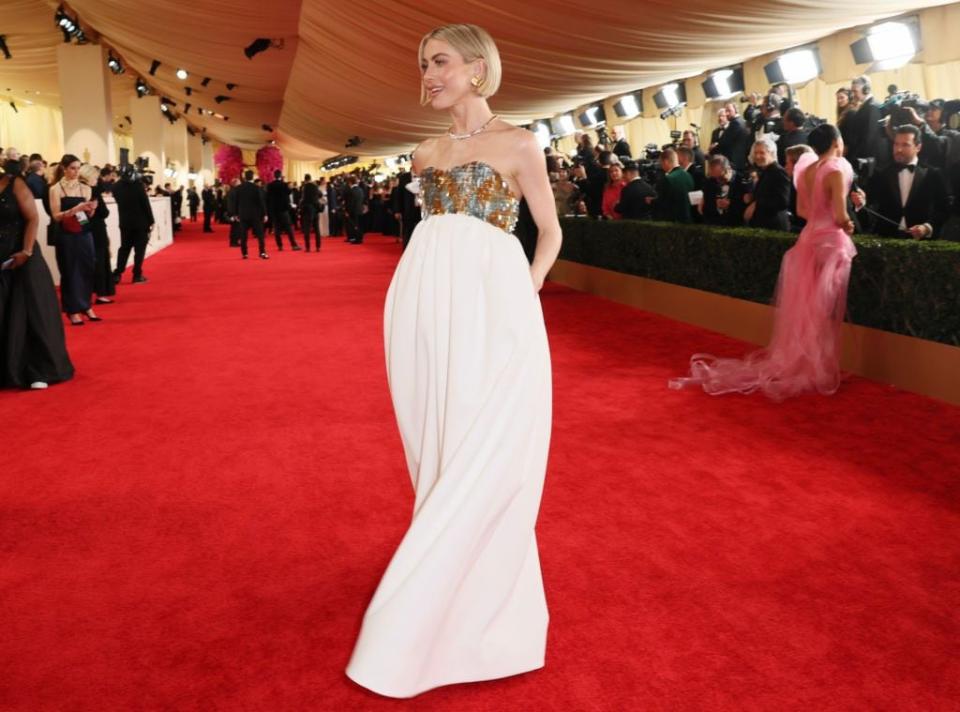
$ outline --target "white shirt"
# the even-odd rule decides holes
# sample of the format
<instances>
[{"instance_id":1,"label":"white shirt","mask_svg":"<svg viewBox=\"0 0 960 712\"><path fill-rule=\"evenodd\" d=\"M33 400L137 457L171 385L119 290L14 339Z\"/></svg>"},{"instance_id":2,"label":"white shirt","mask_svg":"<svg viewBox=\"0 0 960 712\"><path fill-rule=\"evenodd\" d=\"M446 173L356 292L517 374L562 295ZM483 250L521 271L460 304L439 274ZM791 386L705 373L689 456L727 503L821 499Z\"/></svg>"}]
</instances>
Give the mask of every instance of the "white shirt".
<instances>
[{"instance_id":1,"label":"white shirt","mask_svg":"<svg viewBox=\"0 0 960 712\"><path fill-rule=\"evenodd\" d=\"M914 166L914 170L899 170L898 177L901 201L901 206L904 208L908 200L914 179L917 165L918 165L918 158L914 158L908 165ZM902 217L899 226L902 231L907 229L905 217Z\"/></svg>"}]
</instances>

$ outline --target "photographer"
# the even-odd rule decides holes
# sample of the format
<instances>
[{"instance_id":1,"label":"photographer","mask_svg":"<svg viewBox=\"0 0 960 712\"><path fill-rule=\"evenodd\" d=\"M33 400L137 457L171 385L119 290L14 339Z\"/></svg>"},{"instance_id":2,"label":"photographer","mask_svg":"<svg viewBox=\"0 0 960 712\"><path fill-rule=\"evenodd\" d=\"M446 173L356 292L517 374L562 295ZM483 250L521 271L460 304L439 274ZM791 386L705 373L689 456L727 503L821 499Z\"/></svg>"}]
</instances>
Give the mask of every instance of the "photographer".
<instances>
[{"instance_id":1,"label":"photographer","mask_svg":"<svg viewBox=\"0 0 960 712\"><path fill-rule=\"evenodd\" d=\"M910 124L896 127L894 132L893 163L876 172L868 183L866 194L861 189L850 195L857 210L867 205L872 223L870 232L882 237L923 240L939 238L942 227L948 216L949 206L946 187L940 170L919 164L922 136L919 128Z\"/></svg>"},{"instance_id":2,"label":"photographer","mask_svg":"<svg viewBox=\"0 0 960 712\"><path fill-rule=\"evenodd\" d=\"M806 117L803 111L796 107L791 107L785 114L782 121L783 133L777 142L778 163L786 167L787 159L787 149L793 146L806 144L810 132L804 129Z\"/></svg>"},{"instance_id":3,"label":"photographer","mask_svg":"<svg viewBox=\"0 0 960 712\"><path fill-rule=\"evenodd\" d=\"M116 267L113 273L115 284L120 282L128 260L130 252L134 250L133 283L141 283L149 281L143 274L142 269L150 233L155 222L146 187L141 176L130 166L124 166L120 179L114 183L112 192L117 205L121 238L121 244L118 251Z\"/></svg>"},{"instance_id":4,"label":"photographer","mask_svg":"<svg viewBox=\"0 0 960 712\"><path fill-rule=\"evenodd\" d=\"M756 184L744 197L744 201L747 205L744 214L745 223L751 227L790 232L789 210L791 183L784 168L776 162L776 146L770 137L764 137L754 143L752 153L753 163L757 166L758 176Z\"/></svg>"},{"instance_id":5,"label":"photographer","mask_svg":"<svg viewBox=\"0 0 960 712\"><path fill-rule=\"evenodd\" d=\"M728 102L725 106L728 121L726 127L718 140L716 152L727 157L735 170L740 171L746 167L751 143L751 134L743 118L739 117L737 106L732 102Z\"/></svg>"}]
</instances>

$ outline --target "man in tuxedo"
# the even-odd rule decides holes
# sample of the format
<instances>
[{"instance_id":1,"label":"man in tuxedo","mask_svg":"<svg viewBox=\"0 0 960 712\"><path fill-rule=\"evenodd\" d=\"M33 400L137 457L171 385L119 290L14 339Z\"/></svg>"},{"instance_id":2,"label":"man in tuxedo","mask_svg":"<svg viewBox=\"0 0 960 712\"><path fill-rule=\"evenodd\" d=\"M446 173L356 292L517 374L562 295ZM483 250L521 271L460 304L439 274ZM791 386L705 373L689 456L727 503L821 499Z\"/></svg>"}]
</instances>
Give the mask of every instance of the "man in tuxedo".
<instances>
[{"instance_id":1,"label":"man in tuxedo","mask_svg":"<svg viewBox=\"0 0 960 712\"><path fill-rule=\"evenodd\" d=\"M352 244L362 244L363 236L361 230L361 219L365 198L363 189L358 183L357 177L351 173L347 180L347 190L345 194L345 206L344 204L347 235L346 241Z\"/></svg>"},{"instance_id":2,"label":"man in tuxedo","mask_svg":"<svg viewBox=\"0 0 960 712\"><path fill-rule=\"evenodd\" d=\"M851 84L851 89L859 107L849 120L848 127L850 142L847 146L846 156L849 162L856 168L858 159L875 157L879 167L885 166L889 161L889 152L886 148L884 139L880 108L871 92L871 85L868 77L861 76L854 79Z\"/></svg>"},{"instance_id":3,"label":"man in tuxedo","mask_svg":"<svg viewBox=\"0 0 960 712\"><path fill-rule=\"evenodd\" d=\"M716 128L712 131L709 149L709 153L712 154L716 153L721 138L729 122L728 121L727 112L725 108L721 108L717 113L717 120L718 124Z\"/></svg>"},{"instance_id":4,"label":"man in tuxedo","mask_svg":"<svg viewBox=\"0 0 960 712\"><path fill-rule=\"evenodd\" d=\"M751 133L743 119L738 114L737 105L729 101L725 106L728 121L727 125L719 139L716 150L720 154L726 156L736 171L742 171L746 166L751 143Z\"/></svg>"},{"instance_id":5,"label":"man in tuxedo","mask_svg":"<svg viewBox=\"0 0 960 712\"><path fill-rule=\"evenodd\" d=\"M702 167L706 161L705 156L699 145L697 136L695 132L691 130L685 130L682 135L681 147L685 147L689 149L691 153L693 163Z\"/></svg>"},{"instance_id":6,"label":"man in tuxedo","mask_svg":"<svg viewBox=\"0 0 960 712\"><path fill-rule=\"evenodd\" d=\"M908 124L896 128L894 132L893 163L874 173L868 184L866 194L859 190L850 195L857 211L866 204L881 217L872 214L871 232L879 236L919 240L939 238L942 227L949 214L949 203L944 178L937 168L919 165L922 133L919 128Z\"/></svg>"},{"instance_id":7,"label":"man in tuxedo","mask_svg":"<svg viewBox=\"0 0 960 712\"><path fill-rule=\"evenodd\" d=\"M132 249L134 252L133 283L140 283L148 281L141 271L150 234L154 224L154 217L145 184L140 180L131 180L125 179L115 182L112 193L117 205L121 240L121 244L118 251L116 267L113 273L114 281L119 284Z\"/></svg>"},{"instance_id":8,"label":"man in tuxedo","mask_svg":"<svg viewBox=\"0 0 960 712\"><path fill-rule=\"evenodd\" d=\"M338 236L342 234L342 202L340 198L339 185L332 179L327 181L326 190L327 203L326 208L328 212L328 228L330 236Z\"/></svg>"},{"instance_id":9,"label":"man in tuxedo","mask_svg":"<svg viewBox=\"0 0 960 712\"><path fill-rule=\"evenodd\" d=\"M240 246L243 259L248 259L247 244L249 232L252 229L258 241L260 259L269 259L265 246L265 233L264 224L267 218L267 208L264 194L260 187L253 182L254 174L253 170L247 170L244 175L244 181L232 190L230 195L234 197L236 208L236 213L240 228Z\"/></svg>"},{"instance_id":10,"label":"man in tuxedo","mask_svg":"<svg viewBox=\"0 0 960 712\"><path fill-rule=\"evenodd\" d=\"M783 166L787 166L787 149L793 146L806 144L810 133L803 128L806 121L806 117L801 109L792 106L783 117L783 133L777 142L777 152L778 162Z\"/></svg>"},{"instance_id":11,"label":"man in tuxedo","mask_svg":"<svg viewBox=\"0 0 960 712\"><path fill-rule=\"evenodd\" d=\"M791 182L784 168L776 162L776 146L771 137L767 136L756 141L753 148L753 161L758 169L758 179L752 191L744 196L744 201L747 205L744 215L745 223L751 227L790 232L789 214Z\"/></svg>"},{"instance_id":12,"label":"man in tuxedo","mask_svg":"<svg viewBox=\"0 0 960 712\"><path fill-rule=\"evenodd\" d=\"M693 181L693 190L697 191L702 190L705 177L703 167L695 162L695 155L693 150L685 145L681 145L677 150L678 163L681 168L690 174Z\"/></svg>"},{"instance_id":13,"label":"man in tuxedo","mask_svg":"<svg viewBox=\"0 0 960 712\"><path fill-rule=\"evenodd\" d=\"M319 226L319 214L321 209L320 192L319 186L312 181L312 176L308 173L304 178L304 182L301 191L300 209L301 219L301 228L304 238L306 251L310 252L310 237L311 231L315 234L316 251L321 250L321 236Z\"/></svg>"},{"instance_id":14,"label":"man in tuxedo","mask_svg":"<svg viewBox=\"0 0 960 712\"><path fill-rule=\"evenodd\" d=\"M209 186L205 186L201 193L202 203L202 208L204 215L204 220L203 233L210 233L214 232L211 225L211 222L214 216L216 205L216 196L214 190Z\"/></svg>"},{"instance_id":15,"label":"man in tuxedo","mask_svg":"<svg viewBox=\"0 0 960 712\"><path fill-rule=\"evenodd\" d=\"M392 207L395 217L401 224L401 235L404 251L415 228L421 219L421 209L416 203L416 196L406 188L412 181L412 174L409 170L400 174L398 182L398 189L394 196Z\"/></svg>"},{"instance_id":16,"label":"man in tuxedo","mask_svg":"<svg viewBox=\"0 0 960 712\"><path fill-rule=\"evenodd\" d=\"M273 227L278 250L283 251L282 233L287 233L293 252L302 249L296 242L290 216L290 188L282 178L281 170L274 170L274 180L267 186L267 205L269 212L269 217Z\"/></svg>"},{"instance_id":17,"label":"man in tuxedo","mask_svg":"<svg viewBox=\"0 0 960 712\"><path fill-rule=\"evenodd\" d=\"M653 205L655 218L664 221L687 223L692 222L691 206L689 200L689 193L694 190L693 180L689 173L680 167L676 150L669 147L663 150L660 157L660 162L664 175L658 185L655 198L647 196L644 201Z\"/></svg>"},{"instance_id":18,"label":"man in tuxedo","mask_svg":"<svg viewBox=\"0 0 960 712\"><path fill-rule=\"evenodd\" d=\"M615 156L623 158L623 157L630 158L633 156L628 142L626 141L622 127L617 126L612 128L610 131L610 135L614 143L614 144L611 150Z\"/></svg>"},{"instance_id":19,"label":"man in tuxedo","mask_svg":"<svg viewBox=\"0 0 960 712\"><path fill-rule=\"evenodd\" d=\"M619 202L613 209L625 219L649 219L652 215L652 208L646 198L656 196L654 189L640 177L637 161L629 160L624 162L623 173L626 184L622 189Z\"/></svg>"}]
</instances>

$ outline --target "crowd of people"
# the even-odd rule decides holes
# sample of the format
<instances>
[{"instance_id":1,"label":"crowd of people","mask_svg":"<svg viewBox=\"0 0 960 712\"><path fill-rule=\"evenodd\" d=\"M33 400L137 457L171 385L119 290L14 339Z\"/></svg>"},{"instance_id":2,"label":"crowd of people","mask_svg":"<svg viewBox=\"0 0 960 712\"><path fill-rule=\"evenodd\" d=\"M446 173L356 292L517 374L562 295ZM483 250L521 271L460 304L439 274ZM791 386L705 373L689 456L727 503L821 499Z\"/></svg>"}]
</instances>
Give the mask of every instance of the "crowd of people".
<instances>
[{"instance_id":1,"label":"crowd of people","mask_svg":"<svg viewBox=\"0 0 960 712\"><path fill-rule=\"evenodd\" d=\"M717 126L704 150L695 131L674 132L676 141L664 146L648 145L641 156L633 153L620 127L599 131L596 145L585 131L578 134L576 154L567 157L549 148L545 150L558 214L610 219L647 219L800 232L805 222L796 213L796 191L792 181L793 168L802 155L811 151L807 138L814 127L827 121L803 112L787 84L777 84L766 93L743 97L744 111L732 100L717 111ZM945 111L952 103L939 99L928 102L913 94L889 86L886 100L875 99L868 76L860 76L838 91L835 123L842 137L845 157L857 176L850 198L857 232L908 239L960 239L960 133L946 126Z\"/></svg>"}]
</instances>

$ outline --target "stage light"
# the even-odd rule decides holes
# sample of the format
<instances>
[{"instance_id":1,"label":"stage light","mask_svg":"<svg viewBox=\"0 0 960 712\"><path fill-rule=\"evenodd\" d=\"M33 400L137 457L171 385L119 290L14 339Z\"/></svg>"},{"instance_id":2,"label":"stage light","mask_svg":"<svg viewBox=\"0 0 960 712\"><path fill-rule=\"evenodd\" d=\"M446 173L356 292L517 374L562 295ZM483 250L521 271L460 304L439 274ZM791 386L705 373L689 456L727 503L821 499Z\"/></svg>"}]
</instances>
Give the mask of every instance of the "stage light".
<instances>
[{"instance_id":1,"label":"stage light","mask_svg":"<svg viewBox=\"0 0 960 712\"><path fill-rule=\"evenodd\" d=\"M19 113L18 110L18 109L14 101L10 101L9 104L15 113Z\"/></svg>"},{"instance_id":2,"label":"stage light","mask_svg":"<svg viewBox=\"0 0 960 712\"><path fill-rule=\"evenodd\" d=\"M201 81L201 85L205 87L210 83L211 79L210 77L206 77Z\"/></svg>"},{"instance_id":3,"label":"stage light","mask_svg":"<svg viewBox=\"0 0 960 712\"><path fill-rule=\"evenodd\" d=\"M107 65L112 72L117 75L124 73L125 69L119 59L112 54L112 52L108 52Z\"/></svg>"},{"instance_id":4,"label":"stage light","mask_svg":"<svg viewBox=\"0 0 960 712\"><path fill-rule=\"evenodd\" d=\"M558 137L568 136L574 134L576 130L572 113L568 113L552 118L550 121L552 135Z\"/></svg>"},{"instance_id":5,"label":"stage light","mask_svg":"<svg viewBox=\"0 0 960 712\"><path fill-rule=\"evenodd\" d=\"M125 114L124 118L128 124L132 126L132 119L130 116L126 115Z\"/></svg>"},{"instance_id":6,"label":"stage light","mask_svg":"<svg viewBox=\"0 0 960 712\"><path fill-rule=\"evenodd\" d=\"M189 77L188 72L181 68L176 69L176 75L178 79L185 80Z\"/></svg>"},{"instance_id":7,"label":"stage light","mask_svg":"<svg viewBox=\"0 0 960 712\"><path fill-rule=\"evenodd\" d=\"M347 142L345 144L345 148L350 148L357 147L364 143L365 139L361 137L357 136L353 136L348 138Z\"/></svg>"},{"instance_id":8,"label":"stage light","mask_svg":"<svg viewBox=\"0 0 960 712\"><path fill-rule=\"evenodd\" d=\"M273 132L273 127L268 124L264 123L261 127L264 131L269 132Z\"/></svg>"},{"instance_id":9,"label":"stage light","mask_svg":"<svg viewBox=\"0 0 960 712\"><path fill-rule=\"evenodd\" d=\"M59 28L65 32L68 36L73 34L77 29L77 23L67 15L62 5L61 5L55 13L55 21Z\"/></svg>"},{"instance_id":10,"label":"stage light","mask_svg":"<svg viewBox=\"0 0 960 712\"><path fill-rule=\"evenodd\" d=\"M678 116L682 113L685 106L686 106L686 102L682 102L667 109L660 113L659 117L664 120L665 120L671 117Z\"/></svg>"},{"instance_id":11,"label":"stage light","mask_svg":"<svg viewBox=\"0 0 960 712\"><path fill-rule=\"evenodd\" d=\"M234 83L226 83L226 88L230 91L232 91L238 86Z\"/></svg>"},{"instance_id":12,"label":"stage light","mask_svg":"<svg viewBox=\"0 0 960 712\"><path fill-rule=\"evenodd\" d=\"M672 82L661 87L659 91L654 94L654 102L657 108L662 109L671 109L682 104L685 104L687 99L684 82Z\"/></svg>"},{"instance_id":13,"label":"stage light","mask_svg":"<svg viewBox=\"0 0 960 712\"><path fill-rule=\"evenodd\" d=\"M535 121L530 125L530 129L534 134L541 149L544 149L551 145L551 133L549 125L546 121Z\"/></svg>"},{"instance_id":14,"label":"stage light","mask_svg":"<svg viewBox=\"0 0 960 712\"><path fill-rule=\"evenodd\" d=\"M188 113L192 105L190 103L186 103L184 106L184 114Z\"/></svg>"},{"instance_id":15,"label":"stage light","mask_svg":"<svg viewBox=\"0 0 960 712\"><path fill-rule=\"evenodd\" d=\"M744 90L743 70L741 66L736 68L727 68L715 71L708 76L707 80L701 84L706 98L710 100L721 99L727 99Z\"/></svg>"},{"instance_id":16,"label":"stage light","mask_svg":"<svg viewBox=\"0 0 960 712\"><path fill-rule=\"evenodd\" d=\"M193 127L188 125L186 129L188 134L191 136L195 136L197 135L197 131Z\"/></svg>"},{"instance_id":17,"label":"stage light","mask_svg":"<svg viewBox=\"0 0 960 712\"><path fill-rule=\"evenodd\" d=\"M149 74L154 77L157 70L161 65L161 62L158 60L153 60L150 67Z\"/></svg>"},{"instance_id":18,"label":"stage light","mask_svg":"<svg viewBox=\"0 0 960 712\"><path fill-rule=\"evenodd\" d=\"M142 78L138 78L135 85L136 92L138 97L142 97L150 93L149 87Z\"/></svg>"},{"instance_id":19,"label":"stage light","mask_svg":"<svg viewBox=\"0 0 960 712\"><path fill-rule=\"evenodd\" d=\"M271 46L271 40L267 38L257 38L243 50L248 59L251 59L256 55L265 51Z\"/></svg>"},{"instance_id":20,"label":"stage light","mask_svg":"<svg viewBox=\"0 0 960 712\"><path fill-rule=\"evenodd\" d=\"M919 32L916 22L907 22L898 21L881 23L870 28L865 36L850 45L856 64L873 63L868 69L867 73L896 69L905 65L915 56L919 47Z\"/></svg>"},{"instance_id":21,"label":"stage light","mask_svg":"<svg viewBox=\"0 0 960 712\"><path fill-rule=\"evenodd\" d=\"M161 111L165 113L169 111L169 107L165 102L161 102L160 107Z\"/></svg>"},{"instance_id":22,"label":"stage light","mask_svg":"<svg viewBox=\"0 0 960 712\"><path fill-rule=\"evenodd\" d=\"M217 104L222 103L231 99L231 97L223 95L219 95L215 97L214 96L214 100Z\"/></svg>"},{"instance_id":23,"label":"stage light","mask_svg":"<svg viewBox=\"0 0 960 712\"><path fill-rule=\"evenodd\" d=\"M6 42L6 35L0 35L0 52L3 52L4 58L8 60L12 58L11 53Z\"/></svg>"},{"instance_id":24,"label":"stage light","mask_svg":"<svg viewBox=\"0 0 960 712\"><path fill-rule=\"evenodd\" d=\"M600 126L605 125L606 122L605 111L601 103L587 108L577 117L582 127L586 129L594 128Z\"/></svg>"},{"instance_id":25,"label":"stage light","mask_svg":"<svg viewBox=\"0 0 960 712\"><path fill-rule=\"evenodd\" d=\"M617 117L629 119L639 115L642 111L642 96L638 91L637 93L627 94L614 103L614 110Z\"/></svg>"},{"instance_id":26,"label":"stage light","mask_svg":"<svg viewBox=\"0 0 960 712\"><path fill-rule=\"evenodd\" d=\"M822 70L818 50L809 47L791 51L782 55L772 62L763 67L768 81L772 84L782 83L793 84L798 84L806 82L818 76Z\"/></svg>"},{"instance_id":27,"label":"stage light","mask_svg":"<svg viewBox=\"0 0 960 712\"><path fill-rule=\"evenodd\" d=\"M192 88L188 86L186 87L185 88L185 93L187 96L191 96L192 94Z\"/></svg>"}]
</instances>

